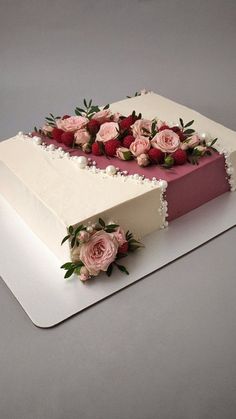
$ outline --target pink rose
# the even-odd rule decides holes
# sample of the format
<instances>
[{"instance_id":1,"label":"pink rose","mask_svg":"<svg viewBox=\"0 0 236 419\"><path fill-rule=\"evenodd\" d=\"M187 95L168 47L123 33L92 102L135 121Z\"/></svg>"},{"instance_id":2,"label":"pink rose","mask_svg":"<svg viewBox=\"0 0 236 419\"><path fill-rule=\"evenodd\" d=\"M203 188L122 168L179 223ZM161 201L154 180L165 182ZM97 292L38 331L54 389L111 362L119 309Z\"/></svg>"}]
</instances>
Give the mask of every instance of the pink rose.
<instances>
[{"instance_id":1,"label":"pink rose","mask_svg":"<svg viewBox=\"0 0 236 419\"><path fill-rule=\"evenodd\" d=\"M117 240L118 244L119 247L123 245L127 240L126 241L125 233L123 229L120 228L122 227L118 227L116 231L111 235Z\"/></svg>"},{"instance_id":2,"label":"pink rose","mask_svg":"<svg viewBox=\"0 0 236 419\"><path fill-rule=\"evenodd\" d=\"M118 123L114 122L106 122L100 126L100 128L96 136L96 141L106 142L117 137L118 135L119 126Z\"/></svg>"},{"instance_id":3,"label":"pink rose","mask_svg":"<svg viewBox=\"0 0 236 419\"><path fill-rule=\"evenodd\" d=\"M143 153L144 154L140 154L137 158L137 161L138 165L144 167L149 165L150 163L150 162L149 158L147 154Z\"/></svg>"},{"instance_id":4,"label":"pink rose","mask_svg":"<svg viewBox=\"0 0 236 419\"><path fill-rule=\"evenodd\" d=\"M118 250L118 243L116 239L110 234L102 230L100 230L93 234L90 240L86 243L81 245L80 254L80 259L88 270L91 275L98 275L100 271L106 271L111 263L114 261Z\"/></svg>"},{"instance_id":5,"label":"pink rose","mask_svg":"<svg viewBox=\"0 0 236 419\"><path fill-rule=\"evenodd\" d=\"M75 132L74 136L76 145L77 144L80 145L86 144L89 141L91 137L87 129L83 128Z\"/></svg>"},{"instance_id":6,"label":"pink rose","mask_svg":"<svg viewBox=\"0 0 236 419\"><path fill-rule=\"evenodd\" d=\"M188 142L188 144L189 148L193 148L200 144L200 139L198 135L196 134L192 136Z\"/></svg>"},{"instance_id":7,"label":"pink rose","mask_svg":"<svg viewBox=\"0 0 236 419\"><path fill-rule=\"evenodd\" d=\"M139 156L139 155L147 152L150 148L150 142L148 138L144 137L141 136L141 137L135 139L135 141L131 143L130 148L130 150L135 157Z\"/></svg>"},{"instance_id":8,"label":"pink rose","mask_svg":"<svg viewBox=\"0 0 236 419\"><path fill-rule=\"evenodd\" d=\"M96 113L92 116L93 117L91 118L96 120L102 124L106 122L110 121L111 113L112 112L108 109L104 109L102 110L101 110Z\"/></svg>"},{"instance_id":9,"label":"pink rose","mask_svg":"<svg viewBox=\"0 0 236 419\"><path fill-rule=\"evenodd\" d=\"M147 136L151 134L151 131L152 121L145 119L137 119L134 124L131 126L133 134L134 137Z\"/></svg>"},{"instance_id":10,"label":"pink rose","mask_svg":"<svg viewBox=\"0 0 236 419\"><path fill-rule=\"evenodd\" d=\"M81 129L82 128L84 128L89 121L88 118L81 116L72 116L70 117L65 119L61 119L57 120L57 127L65 131L69 131L74 132Z\"/></svg>"},{"instance_id":11,"label":"pink rose","mask_svg":"<svg viewBox=\"0 0 236 419\"><path fill-rule=\"evenodd\" d=\"M169 129L164 129L155 135L151 141L152 147L155 148L159 149L164 152L168 153L172 153L176 151L179 147L180 145L180 141L179 137L176 133Z\"/></svg>"}]
</instances>

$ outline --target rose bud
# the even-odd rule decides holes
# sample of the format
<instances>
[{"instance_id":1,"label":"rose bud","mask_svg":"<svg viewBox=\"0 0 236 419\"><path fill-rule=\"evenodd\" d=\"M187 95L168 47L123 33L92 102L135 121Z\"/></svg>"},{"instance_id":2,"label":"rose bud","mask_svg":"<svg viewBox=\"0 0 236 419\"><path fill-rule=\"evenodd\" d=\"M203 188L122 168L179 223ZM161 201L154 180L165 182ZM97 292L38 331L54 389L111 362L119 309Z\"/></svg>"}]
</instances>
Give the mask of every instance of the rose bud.
<instances>
[{"instance_id":1,"label":"rose bud","mask_svg":"<svg viewBox=\"0 0 236 419\"><path fill-rule=\"evenodd\" d=\"M119 159L124 160L131 160L133 157L131 151L127 148L123 147L119 147L116 151L116 155Z\"/></svg>"},{"instance_id":2,"label":"rose bud","mask_svg":"<svg viewBox=\"0 0 236 419\"><path fill-rule=\"evenodd\" d=\"M197 134L196 134L192 136L188 142L188 146L189 148L193 148L199 145L200 141L200 139Z\"/></svg>"},{"instance_id":3,"label":"rose bud","mask_svg":"<svg viewBox=\"0 0 236 419\"><path fill-rule=\"evenodd\" d=\"M80 274L79 276L80 280L84 282L85 281L89 279L90 277L90 275L88 269L84 266L82 266L80 270Z\"/></svg>"},{"instance_id":4,"label":"rose bud","mask_svg":"<svg viewBox=\"0 0 236 419\"><path fill-rule=\"evenodd\" d=\"M197 146L193 149L199 152L202 156L204 155L207 149L207 147L199 145L200 146Z\"/></svg>"},{"instance_id":5,"label":"rose bud","mask_svg":"<svg viewBox=\"0 0 236 419\"><path fill-rule=\"evenodd\" d=\"M174 159L171 155L167 155L169 156L165 157L164 161L165 167L170 168L174 165Z\"/></svg>"},{"instance_id":6,"label":"rose bud","mask_svg":"<svg viewBox=\"0 0 236 419\"><path fill-rule=\"evenodd\" d=\"M149 165L150 163L150 161L148 155L143 153L144 154L140 154L137 158L137 161L138 165L144 167Z\"/></svg>"}]
</instances>

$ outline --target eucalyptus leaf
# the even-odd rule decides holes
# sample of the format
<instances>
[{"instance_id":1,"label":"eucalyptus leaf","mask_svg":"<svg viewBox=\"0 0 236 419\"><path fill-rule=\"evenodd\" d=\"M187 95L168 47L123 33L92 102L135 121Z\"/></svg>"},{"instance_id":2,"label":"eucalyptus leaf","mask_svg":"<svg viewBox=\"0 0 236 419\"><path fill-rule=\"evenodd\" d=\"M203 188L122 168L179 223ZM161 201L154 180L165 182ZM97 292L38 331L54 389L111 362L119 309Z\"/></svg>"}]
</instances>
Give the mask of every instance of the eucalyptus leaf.
<instances>
[{"instance_id":1,"label":"eucalyptus leaf","mask_svg":"<svg viewBox=\"0 0 236 419\"><path fill-rule=\"evenodd\" d=\"M70 237L70 233L69 235L65 236L62 241L61 244L62 246L66 240L67 241Z\"/></svg>"}]
</instances>

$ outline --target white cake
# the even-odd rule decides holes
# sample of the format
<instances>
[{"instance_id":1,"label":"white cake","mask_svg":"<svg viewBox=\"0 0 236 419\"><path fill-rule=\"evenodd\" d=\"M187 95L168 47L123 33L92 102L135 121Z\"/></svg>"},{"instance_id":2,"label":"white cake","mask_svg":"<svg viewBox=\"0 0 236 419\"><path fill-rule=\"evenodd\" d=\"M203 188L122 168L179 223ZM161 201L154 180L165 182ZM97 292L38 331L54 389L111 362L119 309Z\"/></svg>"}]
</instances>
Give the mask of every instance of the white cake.
<instances>
[{"instance_id":1,"label":"white cake","mask_svg":"<svg viewBox=\"0 0 236 419\"><path fill-rule=\"evenodd\" d=\"M14 137L0 143L0 191L30 227L61 261L68 260L69 245L65 246L60 245L62 238L66 235L68 226L97 221L98 217L117 222L125 228L131 230L139 237L146 235L165 226L167 214L164 193L168 183L160 177L156 180L145 179L137 174L129 176L123 176L119 173L113 176L108 171L96 169L93 165L89 168L81 168L78 157L73 157L61 150L39 144L41 140L33 139L20 133ZM180 116L186 120L194 119L196 128L199 132L204 131L210 132L212 137L219 137L217 148L226 152L228 167L227 168L232 190L234 189L233 178L233 173L236 169L236 133L209 119L192 110L153 93L143 95L121 101L111 105L111 110L128 116L134 109L142 114L144 118L152 119L157 117L166 121L178 121ZM114 164L108 160L108 165Z\"/></svg>"}]
</instances>

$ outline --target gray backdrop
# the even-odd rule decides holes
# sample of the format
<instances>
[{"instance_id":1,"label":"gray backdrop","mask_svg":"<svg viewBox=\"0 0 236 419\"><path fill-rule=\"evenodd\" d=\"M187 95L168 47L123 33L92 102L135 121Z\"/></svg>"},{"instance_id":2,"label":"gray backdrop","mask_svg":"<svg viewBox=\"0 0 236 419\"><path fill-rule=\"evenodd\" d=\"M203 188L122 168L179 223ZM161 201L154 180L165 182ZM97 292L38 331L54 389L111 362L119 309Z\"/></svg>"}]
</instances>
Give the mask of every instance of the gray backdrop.
<instances>
[{"instance_id":1,"label":"gray backdrop","mask_svg":"<svg viewBox=\"0 0 236 419\"><path fill-rule=\"evenodd\" d=\"M0 280L0 419L196 419L234 419L236 415L236 345L235 228L158 272L51 330L41 330L34 327L5 285ZM41 123L45 114L70 112L85 96L102 105L120 99L145 87L192 107L236 130L236 56L235 52L236 26L236 3L232 0L121 1L0 0L0 49L1 137L6 138L21 130L28 130Z\"/></svg>"}]
</instances>

